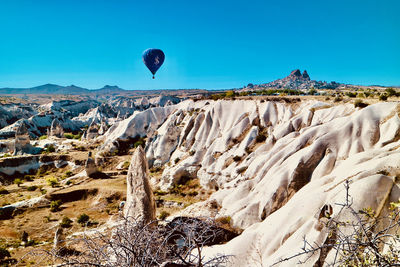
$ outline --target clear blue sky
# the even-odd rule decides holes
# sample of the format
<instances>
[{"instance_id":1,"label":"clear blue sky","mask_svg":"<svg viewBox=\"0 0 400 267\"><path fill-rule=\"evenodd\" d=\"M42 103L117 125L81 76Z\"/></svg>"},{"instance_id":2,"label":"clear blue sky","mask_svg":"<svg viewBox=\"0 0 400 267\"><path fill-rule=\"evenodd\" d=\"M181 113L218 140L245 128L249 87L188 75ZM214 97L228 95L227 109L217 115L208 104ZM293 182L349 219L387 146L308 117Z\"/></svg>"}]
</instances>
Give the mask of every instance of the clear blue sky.
<instances>
[{"instance_id":1,"label":"clear blue sky","mask_svg":"<svg viewBox=\"0 0 400 267\"><path fill-rule=\"evenodd\" d=\"M119 86L126 89L140 89L205 88L210 89L240 87L248 83L264 83L288 75L293 68L307 69L312 79L360 84L400 85L400 0L379 0L291 1L287 0L233 1L192 1L154 0L150 1L100 0L29 0L0 0L0 87L30 87L48 83L67 85L73 84L88 88L99 88L106 84ZM146 48L160 48L166 53L166 60L153 81L140 56Z\"/></svg>"}]
</instances>

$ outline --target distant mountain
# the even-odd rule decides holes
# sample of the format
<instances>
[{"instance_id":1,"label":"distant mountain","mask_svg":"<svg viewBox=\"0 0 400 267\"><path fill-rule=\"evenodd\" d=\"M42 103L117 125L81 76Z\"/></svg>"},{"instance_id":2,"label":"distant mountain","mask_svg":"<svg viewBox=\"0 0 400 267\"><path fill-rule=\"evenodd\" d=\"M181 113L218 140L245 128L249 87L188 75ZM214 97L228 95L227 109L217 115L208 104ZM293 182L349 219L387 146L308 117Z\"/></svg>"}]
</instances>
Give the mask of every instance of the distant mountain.
<instances>
[{"instance_id":1,"label":"distant mountain","mask_svg":"<svg viewBox=\"0 0 400 267\"><path fill-rule=\"evenodd\" d=\"M168 89L146 90L126 90L121 88L117 86L106 85L99 89L88 89L80 87L74 85L66 86L62 86L54 84L46 84L40 86L29 88L0 88L0 95L17 94L41 94L64 95L89 95L97 97L101 96L120 95L129 95L133 96L150 95L158 95L162 93L168 95L185 94L189 95L198 94L203 94L207 93L207 90L201 89Z\"/></svg>"},{"instance_id":2,"label":"distant mountain","mask_svg":"<svg viewBox=\"0 0 400 267\"><path fill-rule=\"evenodd\" d=\"M259 89L259 90L267 88L284 89L308 89L312 88L319 89L333 89L337 88L341 86L345 86L344 84L333 82L327 83L329 82L321 81L311 80L309 75L305 69L302 74L299 68L291 72L288 76L282 79L275 80L275 81L263 84L255 85L250 84L243 90L255 90Z\"/></svg>"},{"instance_id":3,"label":"distant mountain","mask_svg":"<svg viewBox=\"0 0 400 267\"><path fill-rule=\"evenodd\" d=\"M103 88L95 90L91 90L91 92L106 94L113 94L120 93L124 93L128 90L125 90L117 86L113 86L107 85L103 87Z\"/></svg>"},{"instance_id":4,"label":"distant mountain","mask_svg":"<svg viewBox=\"0 0 400 267\"><path fill-rule=\"evenodd\" d=\"M99 89L91 90L73 85L67 86L63 86L52 84L46 84L40 86L29 88L0 88L0 94L56 94L69 95L92 94L105 94L122 93L128 91L123 89L122 89L117 86L111 86L107 85Z\"/></svg>"}]
</instances>

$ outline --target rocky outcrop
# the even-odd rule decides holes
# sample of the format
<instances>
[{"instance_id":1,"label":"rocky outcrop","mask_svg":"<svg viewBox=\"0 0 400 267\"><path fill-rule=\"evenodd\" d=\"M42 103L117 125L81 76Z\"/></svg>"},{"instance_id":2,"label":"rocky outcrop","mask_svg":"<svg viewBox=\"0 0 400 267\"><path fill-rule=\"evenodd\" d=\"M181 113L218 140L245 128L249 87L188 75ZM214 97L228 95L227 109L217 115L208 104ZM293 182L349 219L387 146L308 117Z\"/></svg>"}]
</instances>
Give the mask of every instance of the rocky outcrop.
<instances>
[{"instance_id":1,"label":"rocky outcrop","mask_svg":"<svg viewBox=\"0 0 400 267\"><path fill-rule=\"evenodd\" d=\"M49 103L42 105L41 106L41 110L43 110L55 112L61 112L64 114L68 114L72 117L77 116L81 113L86 113L89 109L94 108L99 105L99 102L92 100L79 101L67 100L62 100L58 101L53 101Z\"/></svg>"},{"instance_id":2,"label":"rocky outcrop","mask_svg":"<svg viewBox=\"0 0 400 267\"><path fill-rule=\"evenodd\" d=\"M139 99L138 100L136 103L136 105L142 107L140 108L145 109L149 107L150 103L147 97L143 97Z\"/></svg>"},{"instance_id":3,"label":"rocky outcrop","mask_svg":"<svg viewBox=\"0 0 400 267\"><path fill-rule=\"evenodd\" d=\"M3 140L5 141L0 141L0 153L9 153L9 152L13 151L14 147L14 142L9 140Z\"/></svg>"},{"instance_id":4,"label":"rocky outcrop","mask_svg":"<svg viewBox=\"0 0 400 267\"><path fill-rule=\"evenodd\" d=\"M290 79L297 79L302 78L302 77L301 73L299 69L295 69L297 70L293 70L287 78Z\"/></svg>"},{"instance_id":5,"label":"rocky outcrop","mask_svg":"<svg viewBox=\"0 0 400 267\"><path fill-rule=\"evenodd\" d=\"M100 128L98 132L99 135L102 135L107 131L109 127L104 119L103 121L102 119L100 126Z\"/></svg>"},{"instance_id":6,"label":"rocky outcrop","mask_svg":"<svg viewBox=\"0 0 400 267\"><path fill-rule=\"evenodd\" d=\"M327 239L327 233L324 229L319 216L323 207L331 205L333 209L331 216L337 218L340 208L334 203L342 203L345 191L344 181L349 180L355 211L370 207L375 210L382 210L390 202L398 202L400 189L394 181L400 170L399 135L400 131L399 104L391 102L374 104L362 109L355 109L353 104L332 105L316 101L304 101L293 104L276 101L237 100L233 101L200 101L185 101L174 106L137 112L127 120L120 122L106 133L105 144L114 144L131 137L148 135L146 150L149 164L163 166L164 170L158 186L163 190L188 179L198 178L202 187L214 191L207 201L197 203L181 212L182 216L202 215L206 216L229 217L231 226L244 229L242 234L225 244L203 249L205 257L212 257L218 254L235 255L230 266L255 266L257 261L268 267L282 258L290 257L302 248L304 235L311 244L323 244ZM319 259L317 252L310 261L310 267ZM292 259L286 266L294 266L299 259ZM308 79L301 74L301 79Z\"/></svg>"},{"instance_id":7,"label":"rocky outcrop","mask_svg":"<svg viewBox=\"0 0 400 267\"><path fill-rule=\"evenodd\" d=\"M93 121L88 128L87 132L86 133L86 139L89 140L95 139L99 134L99 131L100 127L96 121Z\"/></svg>"},{"instance_id":8,"label":"rocky outcrop","mask_svg":"<svg viewBox=\"0 0 400 267\"><path fill-rule=\"evenodd\" d=\"M84 126L81 122L77 121L73 121L59 113L49 111L47 112L42 112L27 119L22 119L12 124L7 126L0 130L0 138L9 138L14 136L17 128L22 124L25 124L31 137L34 138L38 138L43 135L46 135L48 130L51 126L53 120L57 118L60 122L64 130L68 132L75 132L80 131L80 128Z\"/></svg>"},{"instance_id":9,"label":"rocky outcrop","mask_svg":"<svg viewBox=\"0 0 400 267\"><path fill-rule=\"evenodd\" d=\"M184 115L182 111L177 111L168 117L165 123L157 130L157 134L152 141L152 146L148 148L146 155L149 161L150 166L154 166L159 167L168 162L173 151L174 152L178 144L182 129L183 128L179 126L183 119Z\"/></svg>"},{"instance_id":10,"label":"rocky outcrop","mask_svg":"<svg viewBox=\"0 0 400 267\"><path fill-rule=\"evenodd\" d=\"M0 184L10 184L17 177L22 177L26 174L35 174L41 166L47 170L48 170L65 166L69 164L73 166L75 165L71 162L71 158L67 155L52 155L27 155L15 157L9 157L0 159Z\"/></svg>"},{"instance_id":11,"label":"rocky outcrop","mask_svg":"<svg viewBox=\"0 0 400 267\"><path fill-rule=\"evenodd\" d=\"M23 118L27 119L28 118L36 113L31 106L28 106L20 104L1 104L0 109L0 129L15 122L20 119Z\"/></svg>"},{"instance_id":12,"label":"rocky outcrop","mask_svg":"<svg viewBox=\"0 0 400 267\"><path fill-rule=\"evenodd\" d=\"M153 108L145 110L141 112L136 112L131 116L123 121L119 121L112 125L105 135L105 142L100 148L100 154L113 154L118 150L122 150L122 146L133 146L132 142L139 137L152 136L156 130L167 118L172 112L178 109L177 104L173 106L171 106L160 108Z\"/></svg>"},{"instance_id":13,"label":"rocky outcrop","mask_svg":"<svg viewBox=\"0 0 400 267\"><path fill-rule=\"evenodd\" d=\"M53 249L58 250L62 245L62 241L65 240L65 237L63 233L63 229L60 227L58 227L55 233L53 243Z\"/></svg>"},{"instance_id":14,"label":"rocky outcrop","mask_svg":"<svg viewBox=\"0 0 400 267\"><path fill-rule=\"evenodd\" d=\"M22 123L18 128L16 131L15 135L14 146L14 155L17 155L28 154L32 153L34 149L32 145L30 143L30 138L28 130L25 123Z\"/></svg>"},{"instance_id":15,"label":"rocky outcrop","mask_svg":"<svg viewBox=\"0 0 400 267\"><path fill-rule=\"evenodd\" d=\"M302 76L302 78L306 80L310 80L310 78L306 70L304 70Z\"/></svg>"},{"instance_id":16,"label":"rocky outcrop","mask_svg":"<svg viewBox=\"0 0 400 267\"><path fill-rule=\"evenodd\" d=\"M179 103L181 100L180 98L172 96L169 96L162 94L160 96L153 98L152 98L149 100L150 104L151 104L156 107L162 107Z\"/></svg>"},{"instance_id":17,"label":"rocky outcrop","mask_svg":"<svg viewBox=\"0 0 400 267\"><path fill-rule=\"evenodd\" d=\"M130 218L147 223L152 221L156 219L155 215L156 213L156 207L152 189L149 180L149 171L146 157L144 151L140 145L135 151L132 157L130 166L128 171L127 180L127 197L126 202L124 206L124 216L129 219Z\"/></svg>"},{"instance_id":18,"label":"rocky outcrop","mask_svg":"<svg viewBox=\"0 0 400 267\"><path fill-rule=\"evenodd\" d=\"M88 155L88 159L86 161L85 166L85 170L88 177L93 177L97 172L98 174L98 169L93 158L92 157L92 152L89 152Z\"/></svg>"},{"instance_id":19,"label":"rocky outcrop","mask_svg":"<svg viewBox=\"0 0 400 267\"><path fill-rule=\"evenodd\" d=\"M52 122L51 124L50 131L50 136L52 136L60 138L64 137L64 130L60 122L56 117Z\"/></svg>"},{"instance_id":20,"label":"rocky outcrop","mask_svg":"<svg viewBox=\"0 0 400 267\"><path fill-rule=\"evenodd\" d=\"M305 69L302 74L299 69L295 69L287 77L280 79L267 83L253 86L249 86L241 90L247 91L250 90L262 90L267 88L282 89L288 89L301 90L314 88L317 89L333 89L337 88L341 86L345 86L346 85L334 82L330 82L311 80L309 75Z\"/></svg>"}]
</instances>

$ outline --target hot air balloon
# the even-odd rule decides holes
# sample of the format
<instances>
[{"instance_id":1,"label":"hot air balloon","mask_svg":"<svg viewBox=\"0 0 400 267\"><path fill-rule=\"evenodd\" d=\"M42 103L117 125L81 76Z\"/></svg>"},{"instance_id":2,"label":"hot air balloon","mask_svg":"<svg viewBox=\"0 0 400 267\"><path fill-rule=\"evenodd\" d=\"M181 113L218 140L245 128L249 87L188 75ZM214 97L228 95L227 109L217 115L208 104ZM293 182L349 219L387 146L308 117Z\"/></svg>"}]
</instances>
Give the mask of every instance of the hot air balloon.
<instances>
[{"instance_id":1,"label":"hot air balloon","mask_svg":"<svg viewBox=\"0 0 400 267\"><path fill-rule=\"evenodd\" d=\"M143 61L144 63L151 72L153 74L153 78L154 80L154 75L164 62L165 56L162 50L158 49L151 48L146 50L143 53Z\"/></svg>"}]
</instances>

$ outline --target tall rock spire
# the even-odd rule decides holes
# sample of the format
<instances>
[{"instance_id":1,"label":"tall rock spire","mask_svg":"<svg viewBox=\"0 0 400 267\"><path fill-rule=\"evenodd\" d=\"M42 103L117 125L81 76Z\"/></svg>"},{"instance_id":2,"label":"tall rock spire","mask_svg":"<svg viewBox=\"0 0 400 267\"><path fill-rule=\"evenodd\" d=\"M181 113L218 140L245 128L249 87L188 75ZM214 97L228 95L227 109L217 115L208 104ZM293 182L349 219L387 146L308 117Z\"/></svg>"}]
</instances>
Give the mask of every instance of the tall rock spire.
<instances>
[{"instance_id":1,"label":"tall rock spire","mask_svg":"<svg viewBox=\"0 0 400 267\"><path fill-rule=\"evenodd\" d=\"M131 218L146 223L150 222L156 219L156 207L154 198L149 179L149 172L147 160L143 149L140 145L135 151L132 157L127 176L127 197L124 209L124 216L129 219Z\"/></svg>"}]
</instances>

